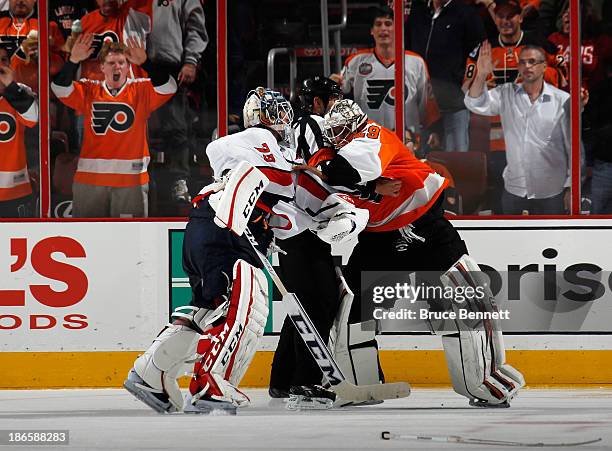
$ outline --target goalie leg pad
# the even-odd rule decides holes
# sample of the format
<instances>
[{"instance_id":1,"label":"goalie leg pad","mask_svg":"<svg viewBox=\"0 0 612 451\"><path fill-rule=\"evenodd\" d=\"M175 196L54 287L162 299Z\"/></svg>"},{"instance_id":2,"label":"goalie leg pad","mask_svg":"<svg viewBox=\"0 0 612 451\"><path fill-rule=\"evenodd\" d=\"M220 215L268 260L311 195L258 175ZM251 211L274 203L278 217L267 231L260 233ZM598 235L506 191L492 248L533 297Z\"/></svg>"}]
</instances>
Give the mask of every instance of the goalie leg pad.
<instances>
[{"instance_id":1,"label":"goalie leg pad","mask_svg":"<svg viewBox=\"0 0 612 451\"><path fill-rule=\"evenodd\" d=\"M520 372L506 363L504 342L501 326L497 319L486 319L473 322L454 320L456 331L438 330L434 332L444 335L442 340L451 379L456 392L474 401L483 401L491 405L497 405L509 402L525 384L524 378ZM498 308L478 265L470 256L464 254L441 278L443 284L452 288L465 287L480 288L484 296L469 298L461 302L452 301L451 308L459 315L459 309L466 309L477 312L497 312Z\"/></svg>"},{"instance_id":2,"label":"goalie leg pad","mask_svg":"<svg viewBox=\"0 0 612 451\"><path fill-rule=\"evenodd\" d=\"M193 405L204 396L217 400L226 401L238 406L249 404L248 398L237 388L253 357L267 321L268 309L267 280L263 271L239 259L233 267L233 284L226 316L217 322L202 335L197 345L197 361L194 368L194 375L190 385L191 398Z\"/></svg>"},{"instance_id":3,"label":"goalie leg pad","mask_svg":"<svg viewBox=\"0 0 612 451\"><path fill-rule=\"evenodd\" d=\"M189 306L179 307L172 315L173 319L181 318L190 325L167 324L144 353L137 358L125 384L125 388L151 407L159 412L171 412L180 411L183 406L183 398L177 380L182 375L188 370L194 359L197 341L200 335L201 330L225 312L226 304L214 310L201 309L197 307Z\"/></svg>"}]
</instances>

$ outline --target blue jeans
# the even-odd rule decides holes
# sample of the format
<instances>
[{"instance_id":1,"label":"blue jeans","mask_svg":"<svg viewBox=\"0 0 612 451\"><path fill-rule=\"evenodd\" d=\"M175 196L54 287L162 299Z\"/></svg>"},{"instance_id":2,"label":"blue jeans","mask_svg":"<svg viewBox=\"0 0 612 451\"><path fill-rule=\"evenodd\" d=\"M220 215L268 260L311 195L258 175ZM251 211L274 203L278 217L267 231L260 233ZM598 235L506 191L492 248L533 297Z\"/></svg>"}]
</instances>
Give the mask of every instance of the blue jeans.
<instances>
[{"instance_id":1,"label":"blue jeans","mask_svg":"<svg viewBox=\"0 0 612 451\"><path fill-rule=\"evenodd\" d=\"M592 214L612 214L612 162L608 162L596 159L595 158L592 174L591 188L592 204Z\"/></svg>"},{"instance_id":2,"label":"blue jeans","mask_svg":"<svg viewBox=\"0 0 612 451\"><path fill-rule=\"evenodd\" d=\"M469 150L469 125L470 113L466 108L455 112L442 113L442 118L444 130L443 144L446 151L459 151L464 152Z\"/></svg>"}]
</instances>

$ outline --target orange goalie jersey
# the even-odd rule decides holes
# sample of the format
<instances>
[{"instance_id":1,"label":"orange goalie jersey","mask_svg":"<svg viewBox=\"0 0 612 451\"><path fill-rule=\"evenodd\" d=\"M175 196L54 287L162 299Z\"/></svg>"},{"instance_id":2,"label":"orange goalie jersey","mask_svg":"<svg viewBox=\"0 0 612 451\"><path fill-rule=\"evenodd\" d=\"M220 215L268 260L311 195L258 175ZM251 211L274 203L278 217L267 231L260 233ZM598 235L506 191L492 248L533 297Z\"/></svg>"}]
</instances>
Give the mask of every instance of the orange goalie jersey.
<instances>
[{"instance_id":1,"label":"orange goalie jersey","mask_svg":"<svg viewBox=\"0 0 612 451\"><path fill-rule=\"evenodd\" d=\"M402 184L400 193L397 197L383 196L380 201L355 197L355 206L369 210L370 216L366 230L383 232L399 229L413 222L425 213L435 202L449 183L426 164L417 159L404 145L393 132L373 121L369 121L363 132L359 133L347 144L335 153L327 149L322 149L309 161L309 165L316 166L327 160L333 159L336 155L342 157L359 175L361 183L373 181L380 177L401 180ZM331 178L328 183L338 185Z\"/></svg>"},{"instance_id":2,"label":"orange goalie jersey","mask_svg":"<svg viewBox=\"0 0 612 451\"><path fill-rule=\"evenodd\" d=\"M150 79L129 79L114 97L110 92L103 81L83 79L67 86L52 85L53 90L60 101L84 115L84 134L77 171L74 180L79 183L104 186L123 187L142 185L148 182L147 166L150 159L146 135L147 120L151 112L170 99L176 90L176 82L170 77L167 83L154 87Z\"/></svg>"}]
</instances>

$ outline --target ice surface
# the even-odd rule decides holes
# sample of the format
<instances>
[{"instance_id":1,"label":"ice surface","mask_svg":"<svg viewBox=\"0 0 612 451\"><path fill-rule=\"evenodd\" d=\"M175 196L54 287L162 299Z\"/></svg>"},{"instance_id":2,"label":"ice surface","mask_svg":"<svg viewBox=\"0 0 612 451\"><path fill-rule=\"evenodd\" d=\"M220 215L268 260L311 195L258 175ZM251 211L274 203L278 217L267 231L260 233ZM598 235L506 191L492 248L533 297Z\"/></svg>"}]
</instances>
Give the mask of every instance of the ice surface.
<instances>
[{"instance_id":1,"label":"ice surface","mask_svg":"<svg viewBox=\"0 0 612 451\"><path fill-rule=\"evenodd\" d=\"M523 390L510 409L480 409L468 407L467 401L448 389L414 389L410 398L390 401L378 406L356 407L325 411L289 412L279 402L272 406L266 390L247 390L253 406L239 410L237 416L216 416L158 415L123 390L66 390L0 391L0 429L69 429L71 445L59 447L39 446L0 447L15 450L36 449L119 450L242 449L440 449L445 450L466 449L521 449L496 446L447 444L407 440L384 441L380 437L382 431L411 435L460 436L472 438L553 443L588 440L601 437L604 441L575 449L595 450L612 449L612 390Z\"/></svg>"}]
</instances>

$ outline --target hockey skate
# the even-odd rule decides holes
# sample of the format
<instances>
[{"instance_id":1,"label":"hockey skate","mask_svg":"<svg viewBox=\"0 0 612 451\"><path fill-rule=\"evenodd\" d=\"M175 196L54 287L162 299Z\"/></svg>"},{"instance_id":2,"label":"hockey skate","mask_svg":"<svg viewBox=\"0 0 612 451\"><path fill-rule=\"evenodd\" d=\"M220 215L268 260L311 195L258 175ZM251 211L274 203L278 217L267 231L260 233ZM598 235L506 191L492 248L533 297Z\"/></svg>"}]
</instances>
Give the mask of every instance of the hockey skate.
<instances>
[{"instance_id":1,"label":"hockey skate","mask_svg":"<svg viewBox=\"0 0 612 451\"><path fill-rule=\"evenodd\" d=\"M185 400L184 413L189 414L216 415L236 415L237 407L232 403L227 401L217 400L207 396L204 396L194 401L191 394L188 394Z\"/></svg>"},{"instance_id":2,"label":"hockey skate","mask_svg":"<svg viewBox=\"0 0 612 451\"><path fill-rule=\"evenodd\" d=\"M485 400L480 399L476 398L473 398L469 400L469 405L474 407L483 408L509 408L510 404L508 400L505 401L499 404L493 404Z\"/></svg>"},{"instance_id":3,"label":"hockey skate","mask_svg":"<svg viewBox=\"0 0 612 451\"><path fill-rule=\"evenodd\" d=\"M289 397L286 403L286 408L293 411L306 410L324 410L332 408L337 395L332 391L328 390L321 386L317 385L313 385L311 386L297 386L291 387Z\"/></svg>"},{"instance_id":4,"label":"hockey skate","mask_svg":"<svg viewBox=\"0 0 612 451\"><path fill-rule=\"evenodd\" d=\"M143 380L136 372L134 368L129 371L128 376L123 385L126 390L127 390L138 399L159 413L170 413L177 412L176 408L170 401L168 395L152 387Z\"/></svg>"}]
</instances>

